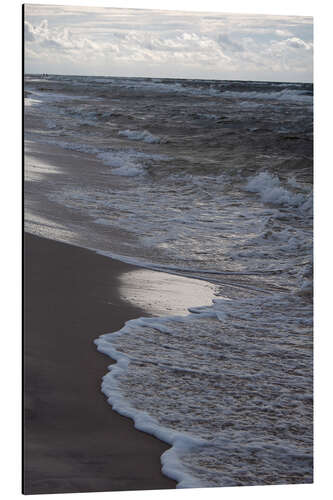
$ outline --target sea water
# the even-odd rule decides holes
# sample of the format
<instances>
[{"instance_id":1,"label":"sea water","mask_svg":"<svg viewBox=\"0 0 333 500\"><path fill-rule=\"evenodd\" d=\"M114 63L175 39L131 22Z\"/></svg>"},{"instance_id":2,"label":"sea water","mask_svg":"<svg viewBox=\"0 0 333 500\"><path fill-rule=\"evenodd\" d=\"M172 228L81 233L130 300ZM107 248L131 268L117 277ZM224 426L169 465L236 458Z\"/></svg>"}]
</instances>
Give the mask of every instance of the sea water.
<instances>
[{"instance_id":1,"label":"sea water","mask_svg":"<svg viewBox=\"0 0 333 500\"><path fill-rule=\"evenodd\" d=\"M25 135L28 150L32 141L59 147L73 157L90 159L93 170L81 169L62 180L62 176L42 167L37 156L29 160L26 189L26 229L30 232L89 247L108 255L149 268L212 283L215 288L215 297L211 305L191 307L187 315L145 318L130 321L118 332L111 332L95 340L97 348L117 361L103 379L102 390L116 411L133 418L136 427L154 435L172 446L161 458L164 474L176 479L179 487L301 483L312 482L312 84L291 83L61 76L40 77L28 74L25 79L25 117L35 120ZM61 222L53 213L53 207L63 207ZM44 215L42 197L52 207Z\"/></svg>"}]
</instances>

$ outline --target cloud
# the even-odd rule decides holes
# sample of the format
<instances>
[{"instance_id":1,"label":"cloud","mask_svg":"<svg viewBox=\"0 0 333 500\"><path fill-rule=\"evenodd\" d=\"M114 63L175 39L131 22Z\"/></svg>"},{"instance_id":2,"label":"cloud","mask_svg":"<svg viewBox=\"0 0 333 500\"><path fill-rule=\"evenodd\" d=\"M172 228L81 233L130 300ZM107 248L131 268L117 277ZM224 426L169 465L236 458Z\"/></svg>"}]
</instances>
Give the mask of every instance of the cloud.
<instances>
[{"instance_id":1,"label":"cloud","mask_svg":"<svg viewBox=\"0 0 333 500\"><path fill-rule=\"evenodd\" d=\"M93 52L96 57L118 60L141 61L165 63L169 61L193 64L193 58L206 64L213 64L221 60L230 59L223 52L218 44L207 36L194 33L160 34L133 30L127 33L110 32L107 40L97 41L78 34L74 35L72 31L67 28L61 27L50 28L47 20L42 20L38 26L33 26L27 22L29 38L26 38L28 48L33 48L34 52L29 53L32 58L39 52L42 57L44 49L48 49L51 53L55 52L57 56L61 55L74 61L78 58L82 60L90 59Z\"/></svg>"},{"instance_id":2,"label":"cloud","mask_svg":"<svg viewBox=\"0 0 333 500\"><path fill-rule=\"evenodd\" d=\"M286 37L292 36L292 33L286 30L278 29L277 30L276 28L275 33L277 36L285 38Z\"/></svg>"},{"instance_id":3,"label":"cloud","mask_svg":"<svg viewBox=\"0 0 333 500\"><path fill-rule=\"evenodd\" d=\"M294 37L286 39L285 41L286 45L293 48L300 49L311 50L312 48L312 43L307 43L299 38L295 37Z\"/></svg>"},{"instance_id":4,"label":"cloud","mask_svg":"<svg viewBox=\"0 0 333 500\"><path fill-rule=\"evenodd\" d=\"M90 74L113 74L117 71L133 76L190 75L207 78L238 78L275 79L276 75L285 80L296 79L304 74L308 80L312 74L312 19L286 16L233 15L229 14L204 15L200 13L103 8L44 6L26 5L25 34L27 67L32 71L36 68L45 67L47 72L61 72L71 64L71 72Z\"/></svg>"},{"instance_id":5,"label":"cloud","mask_svg":"<svg viewBox=\"0 0 333 500\"><path fill-rule=\"evenodd\" d=\"M24 38L26 42L33 41L35 40L33 29L32 25L29 22L25 21L24 24Z\"/></svg>"}]
</instances>

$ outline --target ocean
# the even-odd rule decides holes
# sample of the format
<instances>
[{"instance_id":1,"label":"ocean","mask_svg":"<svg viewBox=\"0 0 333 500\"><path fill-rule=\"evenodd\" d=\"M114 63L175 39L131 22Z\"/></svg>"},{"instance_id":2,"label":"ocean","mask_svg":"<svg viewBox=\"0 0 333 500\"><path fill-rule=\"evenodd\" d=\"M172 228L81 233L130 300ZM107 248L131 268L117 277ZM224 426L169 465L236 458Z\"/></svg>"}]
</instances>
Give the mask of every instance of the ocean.
<instances>
[{"instance_id":1,"label":"ocean","mask_svg":"<svg viewBox=\"0 0 333 500\"><path fill-rule=\"evenodd\" d=\"M56 172L36 156L25 164L25 231L81 246L142 267L207 282L214 286L215 296L211 304L191 307L186 315L131 319L121 330L96 338L96 348L117 361L103 379L101 388L117 412L132 417L137 427L172 445L161 457L164 474L177 480L179 487L312 483L312 341L313 97L313 84L206 80L25 75L25 101L25 150L27 154L34 143L60 148L80 165L71 175L61 175L62 164Z\"/></svg>"}]
</instances>

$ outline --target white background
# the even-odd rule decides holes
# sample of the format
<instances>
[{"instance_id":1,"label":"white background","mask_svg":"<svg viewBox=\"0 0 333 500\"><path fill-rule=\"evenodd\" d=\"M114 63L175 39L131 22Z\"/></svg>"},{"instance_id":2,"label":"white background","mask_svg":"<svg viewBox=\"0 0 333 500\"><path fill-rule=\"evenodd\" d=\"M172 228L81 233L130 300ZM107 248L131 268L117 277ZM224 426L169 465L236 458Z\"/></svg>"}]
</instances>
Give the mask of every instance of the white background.
<instances>
[{"instance_id":1,"label":"white background","mask_svg":"<svg viewBox=\"0 0 333 500\"><path fill-rule=\"evenodd\" d=\"M256 0L127 0L90 1L42 0L36 3L32 0L27 3L100 6L198 11L314 16L315 32L315 367L315 485L276 486L137 492L76 494L74 498L125 500L218 499L287 499L330 499L333 491L332 458L332 340L333 332L331 314L333 308L332 275L333 236L332 181L332 102L333 92L332 67L332 16L329 1L283 0L260 1ZM0 491L2 498L10 500L21 498L21 293L21 77L21 45L22 41L21 22L21 3L15 0L2 3L1 30L1 163L0 192L1 212L1 288L1 334L0 341L1 363L1 418ZM59 495L38 495L38 498L64 499Z\"/></svg>"}]
</instances>

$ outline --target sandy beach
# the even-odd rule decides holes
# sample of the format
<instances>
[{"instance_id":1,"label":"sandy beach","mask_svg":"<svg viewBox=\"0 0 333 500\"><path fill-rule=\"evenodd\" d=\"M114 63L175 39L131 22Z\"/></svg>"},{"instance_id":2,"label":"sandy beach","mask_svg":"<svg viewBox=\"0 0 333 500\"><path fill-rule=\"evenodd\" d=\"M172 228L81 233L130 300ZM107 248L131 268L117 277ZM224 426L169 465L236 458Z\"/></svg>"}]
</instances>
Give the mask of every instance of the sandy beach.
<instances>
[{"instance_id":1,"label":"sandy beach","mask_svg":"<svg viewBox=\"0 0 333 500\"><path fill-rule=\"evenodd\" d=\"M107 403L100 389L101 378L106 372L111 359L97 352L93 341L99 334L119 330L126 320L145 314L123 301L118 294L119 275L135 268L83 249L26 234L24 254L25 259L24 356L24 465L23 492L27 494L157 489L174 488L176 483L161 474L160 456L168 448L165 444L150 436L134 429L132 421L115 413Z\"/></svg>"}]
</instances>

